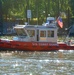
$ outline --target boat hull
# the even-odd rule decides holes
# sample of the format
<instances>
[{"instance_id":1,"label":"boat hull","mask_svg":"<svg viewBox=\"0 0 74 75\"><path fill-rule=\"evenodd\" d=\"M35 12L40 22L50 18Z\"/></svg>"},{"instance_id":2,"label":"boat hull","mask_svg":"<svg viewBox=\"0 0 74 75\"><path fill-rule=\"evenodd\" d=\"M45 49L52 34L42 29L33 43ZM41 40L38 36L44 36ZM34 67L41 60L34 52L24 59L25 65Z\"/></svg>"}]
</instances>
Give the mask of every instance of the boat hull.
<instances>
[{"instance_id":1,"label":"boat hull","mask_svg":"<svg viewBox=\"0 0 74 75\"><path fill-rule=\"evenodd\" d=\"M59 44L58 42L58 44L56 43L42 42L23 42L19 41L5 40L0 40L0 50L4 49L13 50L19 50L23 51L21 50L26 51L51 51L63 49L64 50L74 50L74 46L69 46L63 43Z\"/></svg>"}]
</instances>

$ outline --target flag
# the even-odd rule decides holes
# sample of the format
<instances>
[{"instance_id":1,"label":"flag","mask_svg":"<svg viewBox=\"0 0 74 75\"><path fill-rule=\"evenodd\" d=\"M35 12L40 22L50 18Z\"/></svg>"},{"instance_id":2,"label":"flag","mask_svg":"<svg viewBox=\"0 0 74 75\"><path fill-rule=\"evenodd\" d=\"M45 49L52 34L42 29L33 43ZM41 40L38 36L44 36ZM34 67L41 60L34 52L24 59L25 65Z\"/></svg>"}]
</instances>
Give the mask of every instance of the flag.
<instances>
[{"instance_id":1,"label":"flag","mask_svg":"<svg viewBox=\"0 0 74 75\"><path fill-rule=\"evenodd\" d=\"M63 24L62 19L61 17L58 17L57 22L60 27L63 28Z\"/></svg>"}]
</instances>

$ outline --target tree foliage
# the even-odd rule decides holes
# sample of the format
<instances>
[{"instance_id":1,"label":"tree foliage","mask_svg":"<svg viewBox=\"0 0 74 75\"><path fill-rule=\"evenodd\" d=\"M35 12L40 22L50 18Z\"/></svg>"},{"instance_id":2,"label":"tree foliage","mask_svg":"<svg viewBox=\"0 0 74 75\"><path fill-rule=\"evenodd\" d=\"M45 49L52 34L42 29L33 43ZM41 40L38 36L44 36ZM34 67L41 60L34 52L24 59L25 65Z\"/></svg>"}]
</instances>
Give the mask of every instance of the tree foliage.
<instances>
[{"instance_id":1,"label":"tree foliage","mask_svg":"<svg viewBox=\"0 0 74 75\"><path fill-rule=\"evenodd\" d=\"M44 18L48 16L49 13L51 16L55 16L55 17L59 15L60 12L65 12L67 15L67 11L69 7L70 9L70 11L73 16L74 14L74 9L73 11L74 7L73 9L74 4L74 0L2 0L3 15L6 19L7 17L16 18L27 18L26 14L27 16L27 13L26 13L29 8L32 12L32 18L38 18L39 19L44 17ZM46 13L43 12L44 10L45 12Z\"/></svg>"}]
</instances>

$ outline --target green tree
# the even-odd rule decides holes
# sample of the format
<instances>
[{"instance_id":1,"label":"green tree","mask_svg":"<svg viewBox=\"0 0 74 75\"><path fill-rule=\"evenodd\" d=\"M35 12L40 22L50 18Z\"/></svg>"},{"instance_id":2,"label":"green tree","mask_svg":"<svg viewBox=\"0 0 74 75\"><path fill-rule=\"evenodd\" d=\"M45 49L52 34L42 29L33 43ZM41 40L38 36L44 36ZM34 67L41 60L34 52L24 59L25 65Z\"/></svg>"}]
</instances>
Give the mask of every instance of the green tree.
<instances>
[{"instance_id":1,"label":"green tree","mask_svg":"<svg viewBox=\"0 0 74 75\"><path fill-rule=\"evenodd\" d=\"M70 0L69 2L71 9L70 14L71 12L72 17L74 17L74 0ZM70 11L70 8L69 9Z\"/></svg>"},{"instance_id":2,"label":"green tree","mask_svg":"<svg viewBox=\"0 0 74 75\"><path fill-rule=\"evenodd\" d=\"M2 6L2 0L0 0L0 34L3 34L3 17Z\"/></svg>"},{"instance_id":3,"label":"green tree","mask_svg":"<svg viewBox=\"0 0 74 75\"><path fill-rule=\"evenodd\" d=\"M51 16L56 16L54 17L59 16L60 11L61 12L66 12L67 14L68 6L70 8L71 6L70 14L71 12L73 16L74 14L73 15L74 11L73 9L74 9L73 7L74 3L73 4L74 1L72 0L2 0L3 11L3 15L5 18L9 17L17 19L15 18L26 18L27 20L27 11L29 8L32 12L32 18L38 18L38 24L39 22L43 17L44 19L45 20L49 13ZM42 12L45 11L45 13Z\"/></svg>"}]
</instances>

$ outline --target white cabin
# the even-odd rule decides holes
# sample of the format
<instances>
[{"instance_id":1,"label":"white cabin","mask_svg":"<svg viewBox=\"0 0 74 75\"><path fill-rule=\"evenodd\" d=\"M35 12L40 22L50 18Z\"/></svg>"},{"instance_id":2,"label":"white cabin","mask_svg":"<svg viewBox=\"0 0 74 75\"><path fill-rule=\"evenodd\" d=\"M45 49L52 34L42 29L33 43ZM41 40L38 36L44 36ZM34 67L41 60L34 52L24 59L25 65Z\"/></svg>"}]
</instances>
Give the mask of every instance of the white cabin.
<instances>
[{"instance_id":1,"label":"white cabin","mask_svg":"<svg viewBox=\"0 0 74 75\"><path fill-rule=\"evenodd\" d=\"M55 23L50 24L52 25L48 24L50 25L16 25L14 28L17 34L18 35L14 37L13 40L20 41L33 42L53 42L57 43L57 31L58 29Z\"/></svg>"}]
</instances>

